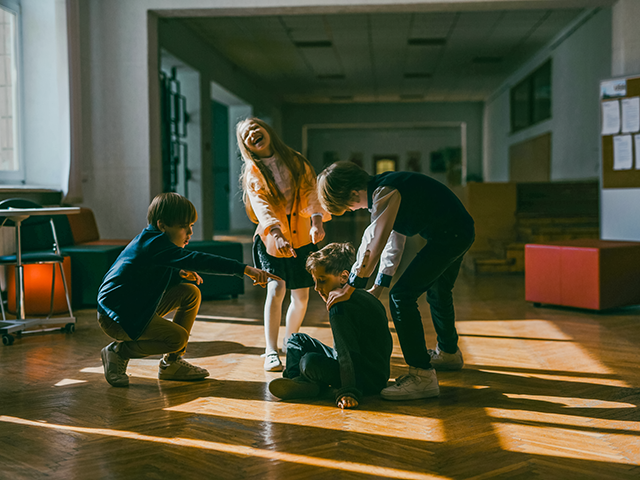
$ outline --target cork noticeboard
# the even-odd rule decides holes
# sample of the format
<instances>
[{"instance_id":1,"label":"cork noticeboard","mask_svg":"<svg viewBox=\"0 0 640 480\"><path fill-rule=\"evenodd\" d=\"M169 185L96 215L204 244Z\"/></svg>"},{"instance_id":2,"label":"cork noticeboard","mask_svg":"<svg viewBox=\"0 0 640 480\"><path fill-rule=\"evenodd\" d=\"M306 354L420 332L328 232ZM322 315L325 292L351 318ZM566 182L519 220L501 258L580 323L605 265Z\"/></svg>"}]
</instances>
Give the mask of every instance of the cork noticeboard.
<instances>
[{"instance_id":1,"label":"cork noticeboard","mask_svg":"<svg viewBox=\"0 0 640 480\"><path fill-rule=\"evenodd\" d=\"M634 160L630 169L622 169L618 170L614 169L614 137L617 135L627 135L626 133L610 134L601 134L602 170L602 189L625 188L640 188L640 151L633 152L633 156ZM603 82L601 84L600 103L616 99L620 101L624 99L640 96L640 77L629 77ZM604 85L614 83L626 82L626 88L623 95L613 94L609 96L605 93ZM629 136L640 135L640 132L629 132ZM600 113L602 117L602 107Z\"/></svg>"}]
</instances>

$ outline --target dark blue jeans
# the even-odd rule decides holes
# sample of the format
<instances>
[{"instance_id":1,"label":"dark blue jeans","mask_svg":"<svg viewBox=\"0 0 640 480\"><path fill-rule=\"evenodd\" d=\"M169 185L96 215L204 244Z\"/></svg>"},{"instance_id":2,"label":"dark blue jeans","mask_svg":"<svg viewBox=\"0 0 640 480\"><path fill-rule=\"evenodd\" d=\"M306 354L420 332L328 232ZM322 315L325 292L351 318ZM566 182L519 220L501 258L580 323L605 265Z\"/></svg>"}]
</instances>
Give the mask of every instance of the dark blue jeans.
<instances>
[{"instance_id":1,"label":"dark blue jeans","mask_svg":"<svg viewBox=\"0 0 640 480\"><path fill-rule=\"evenodd\" d=\"M474 241L475 236L471 233L467 235L443 235L438 238L429 238L425 247L419 251L390 292L390 310L406 363L410 366L425 369L431 368L430 359L426 346L422 322L417 303L420 296L426 292L439 347L443 351L454 354L457 349L458 336L455 326L455 313L453 303L452 290L460 269L463 257Z\"/></svg>"},{"instance_id":2,"label":"dark blue jeans","mask_svg":"<svg viewBox=\"0 0 640 480\"><path fill-rule=\"evenodd\" d=\"M331 386L339 388L341 384L340 369L337 357L337 352L332 348L304 333L296 333L291 335L287 343L286 368L283 373L283 377L292 379L301 376L307 380L318 384L322 386Z\"/></svg>"}]
</instances>

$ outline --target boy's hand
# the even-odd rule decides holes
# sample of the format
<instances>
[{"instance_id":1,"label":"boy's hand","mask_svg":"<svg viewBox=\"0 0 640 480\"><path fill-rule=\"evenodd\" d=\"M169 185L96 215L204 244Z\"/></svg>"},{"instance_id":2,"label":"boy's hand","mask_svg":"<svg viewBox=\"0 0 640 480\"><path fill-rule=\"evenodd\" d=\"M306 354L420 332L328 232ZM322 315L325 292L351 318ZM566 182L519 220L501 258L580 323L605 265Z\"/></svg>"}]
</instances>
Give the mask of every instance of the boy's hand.
<instances>
[{"instance_id":1,"label":"boy's hand","mask_svg":"<svg viewBox=\"0 0 640 480\"><path fill-rule=\"evenodd\" d=\"M339 399L339 400L337 404L342 409L346 409L355 408L358 406L358 402L353 397L349 396L344 396Z\"/></svg>"},{"instance_id":2,"label":"boy's hand","mask_svg":"<svg viewBox=\"0 0 640 480\"><path fill-rule=\"evenodd\" d=\"M197 286L203 283L203 279L201 278L197 272L188 271L184 270L180 270L179 272L179 276L184 279L188 281L195 282Z\"/></svg>"},{"instance_id":3,"label":"boy's hand","mask_svg":"<svg viewBox=\"0 0 640 480\"><path fill-rule=\"evenodd\" d=\"M291 245L282 234L281 230L279 228L275 228L270 230L270 234L275 238L275 244L277 249L280 254L286 257L298 257L295 251Z\"/></svg>"},{"instance_id":4,"label":"boy's hand","mask_svg":"<svg viewBox=\"0 0 640 480\"><path fill-rule=\"evenodd\" d=\"M366 291L379 299L385 287L384 287L380 285L374 284L371 288Z\"/></svg>"},{"instance_id":5,"label":"boy's hand","mask_svg":"<svg viewBox=\"0 0 640 480\"><path fill-rule=\"evenodd\" d=\"M349 284L345 284L342 288L331 291L328 296L327 301L327 311L336 303L349 300L355 288Z\"/></svg>"},{"instance_id":6,"label":"boy's hand","mask_svg":"<svg viewBox=\"0 0 640 480\"><path fill-rule=\"evenodd\" d=\"M320 216L312 216L312 226L310 230L310 234L311 238L313 244L316 244L324 239L325 233L323 226L322 217Z\"/></svg>"},{"instance_id":7,"label":"boy's hand","mask_svg":"<svg viewBox=\"0 0 640 480\"><path fill-rule=\"evenodd\" d=\"M259 285L265 287L267 283L270 278L278 281L282 281L281 278L268 272L246 265L245 269L243 273L253 280L254 286Z\"/></svg>"}]
</instances>

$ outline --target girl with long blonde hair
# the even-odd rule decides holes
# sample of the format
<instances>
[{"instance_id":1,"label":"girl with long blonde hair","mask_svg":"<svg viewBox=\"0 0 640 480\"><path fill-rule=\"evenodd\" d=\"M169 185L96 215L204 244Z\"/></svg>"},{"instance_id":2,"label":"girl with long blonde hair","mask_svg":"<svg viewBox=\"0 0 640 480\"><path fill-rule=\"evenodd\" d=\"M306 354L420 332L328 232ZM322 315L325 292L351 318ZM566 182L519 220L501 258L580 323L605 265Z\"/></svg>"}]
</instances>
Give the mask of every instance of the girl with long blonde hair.
<instances>
[{"instance_id":1,"label":"girl with long blonde hair","mask_svg":"<svg viewBox=\"0 0 640 480\"><path fill-rule=\"evenodd\" d=\"M314 285L313 277L305 270L306 257L312 252L317 250L316 244L324 238L323 221L330 220L330 215L322 209L317 197L315 171L306 158L286 145L267 123L257 118L249 118L238 123L236 127L237 142L244 163L240 179L245 207L249 218L258 225L254 236L253 259L256 266L284 280L269 280L264 310L266 346L264 368L268 371L281 371L283 367L278 354L278 336L282 313L282 305L287 289L291 291L291 301L286 314L286 328L283 348L285 352L287 339L299 330L306 313L310 287Z\"/></svg>"}]
</instances>

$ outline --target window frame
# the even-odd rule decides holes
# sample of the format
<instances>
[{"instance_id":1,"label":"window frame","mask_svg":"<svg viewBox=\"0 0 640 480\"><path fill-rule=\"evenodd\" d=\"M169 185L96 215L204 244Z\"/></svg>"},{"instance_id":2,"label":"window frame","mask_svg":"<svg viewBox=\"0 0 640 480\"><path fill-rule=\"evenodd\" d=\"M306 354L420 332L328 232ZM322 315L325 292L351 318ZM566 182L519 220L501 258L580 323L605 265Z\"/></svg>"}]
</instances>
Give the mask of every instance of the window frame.
<instances>
[{"instance_id":1,"label":"window frame","mask_svg":"<svg viewBox=\"0 0 640 480\"><path fill-rule=\"evenodd\" d=\"M0 0L0 8L1 8L16 15L14 36L15 48L14 47L16 73L15 84L15 99L14 110L15 114L14 123L15 132L14 137L15 141L14 146L16 156L17 154L18 169L14 171L0 171L0 185L14 185L18 184L23 185L26 181L25 177L26 169L24 164L23 143L23 97L23 76L22 53L22 28L21 5L20 0Z\"/></svg>"},{"instance_id":2,"label":"window frame","mask_svg":"<svg viewBox=\"0 0 640 480\"><path fill-rule=\"evenodd\" d=\"M510 123L511 133L515 133L540 123L548 120L552 118L552 59L549 58L523 79L510 89ZM538 95L537 83L543 75L548 75L548 116L536 116L540 111L539 106L537 102L541 99ZM524 93L526 97L524 101L518 98ZM523 113L525 118L521 118Z\"/></svg>"}]
</instances>

